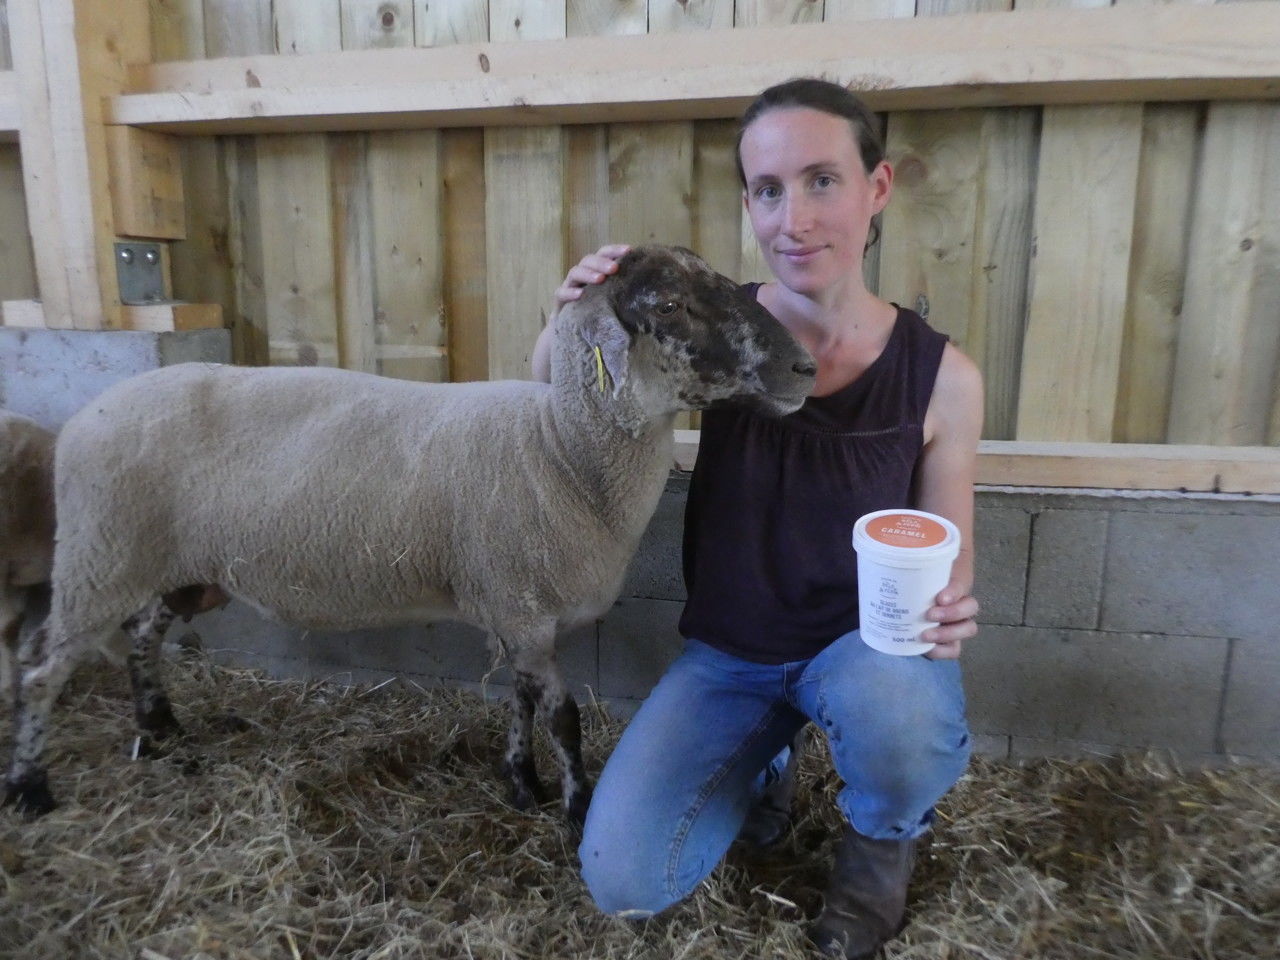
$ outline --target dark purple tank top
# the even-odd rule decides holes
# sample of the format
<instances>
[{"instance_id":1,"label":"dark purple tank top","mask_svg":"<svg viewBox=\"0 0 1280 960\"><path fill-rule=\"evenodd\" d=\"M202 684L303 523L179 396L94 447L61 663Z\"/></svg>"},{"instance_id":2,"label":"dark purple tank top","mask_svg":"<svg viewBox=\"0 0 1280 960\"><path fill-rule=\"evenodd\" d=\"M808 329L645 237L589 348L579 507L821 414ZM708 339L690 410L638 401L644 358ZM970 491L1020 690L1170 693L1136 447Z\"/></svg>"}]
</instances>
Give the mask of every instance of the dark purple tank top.
<instances>
[{"instance_id":1,"label":"dark purple tank top","mask_svg":"<svg viewBox=\"0 0 1280 960\"><path fill-rule=\"evenodd\" d=\"M684 528L684 573L688 598L679 626L681 634L753 662L776 664L812 657L836 638L858 627L856 556L850 544L854 522L867 511L912 506L914 474L922 448L923 423L947 338L910 310L900 309L885 350L852 384L825 398L810 397L798 412L777 419L742 408L728 407L703 412L700 445L689 489Z\"/></svg>"}]
</instances>

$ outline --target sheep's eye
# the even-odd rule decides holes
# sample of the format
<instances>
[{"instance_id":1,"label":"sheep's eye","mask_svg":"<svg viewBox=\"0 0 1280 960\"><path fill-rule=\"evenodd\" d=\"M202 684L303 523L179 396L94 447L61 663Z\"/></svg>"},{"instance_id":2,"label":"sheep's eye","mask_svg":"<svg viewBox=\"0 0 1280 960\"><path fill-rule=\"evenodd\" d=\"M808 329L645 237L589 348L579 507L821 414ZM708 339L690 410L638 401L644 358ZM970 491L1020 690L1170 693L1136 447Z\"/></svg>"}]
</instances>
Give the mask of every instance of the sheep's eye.
<instances>
[{"instance_id":1,"label":"sheep's eye","mask_svg":"<svg viewBox=\"0 0 1280 960\"><path fill-rule=\"evenodd\" d=\"M679 308L679 304L674 301L667 301L657 306L656 311L659 315L666 316L672 316Z\"/></svg>"}]
</instances>

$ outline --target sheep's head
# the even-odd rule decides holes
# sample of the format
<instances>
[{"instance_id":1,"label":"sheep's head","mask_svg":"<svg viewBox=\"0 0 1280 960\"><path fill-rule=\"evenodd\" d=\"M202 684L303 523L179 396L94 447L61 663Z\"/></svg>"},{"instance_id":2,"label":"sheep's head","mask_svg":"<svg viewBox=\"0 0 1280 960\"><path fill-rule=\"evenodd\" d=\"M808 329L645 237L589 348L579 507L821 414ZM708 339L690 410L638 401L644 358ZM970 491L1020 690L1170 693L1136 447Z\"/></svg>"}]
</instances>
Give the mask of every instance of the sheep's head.
<instances>
[{"instance_id":1,"label":"sheep's head","mask_svg":"<svg viewBox=\"0 0 1280 960\"><path fill-rule=\"evenodd\" d=\"M652 411L702 409L720 401L746 402L779 416L798 409L813 387L816 368L812 357L755 298L690 251L677 247L650 246L633 249L620 260L618 272L601 285L588 288L577 304L581 334L591 346L598 346L617 392L626 386Z\"/></svg>"}]
</instances>

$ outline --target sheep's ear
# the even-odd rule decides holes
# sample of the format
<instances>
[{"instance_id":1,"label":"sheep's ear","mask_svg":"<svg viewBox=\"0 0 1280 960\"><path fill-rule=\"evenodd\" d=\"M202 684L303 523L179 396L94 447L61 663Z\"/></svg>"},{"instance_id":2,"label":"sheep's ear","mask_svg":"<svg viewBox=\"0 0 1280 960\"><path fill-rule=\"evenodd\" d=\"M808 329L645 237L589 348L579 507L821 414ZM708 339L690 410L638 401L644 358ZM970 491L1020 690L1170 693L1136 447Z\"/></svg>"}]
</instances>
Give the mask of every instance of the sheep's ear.
<instances>
[{"instance_id":1,"label":"sheep's ear","mask_svg":"<svg viewBox=\"0 0 1280 960\"><path fill-rule=\"evenodd\" d=\"M626 380L628 369L628 358L631 342L631 336L613 313L602 309L584 321L581 327L582 335L590 347L599 349L603 364L612 382L615 397Z\"/></svg>"}]
</instances>

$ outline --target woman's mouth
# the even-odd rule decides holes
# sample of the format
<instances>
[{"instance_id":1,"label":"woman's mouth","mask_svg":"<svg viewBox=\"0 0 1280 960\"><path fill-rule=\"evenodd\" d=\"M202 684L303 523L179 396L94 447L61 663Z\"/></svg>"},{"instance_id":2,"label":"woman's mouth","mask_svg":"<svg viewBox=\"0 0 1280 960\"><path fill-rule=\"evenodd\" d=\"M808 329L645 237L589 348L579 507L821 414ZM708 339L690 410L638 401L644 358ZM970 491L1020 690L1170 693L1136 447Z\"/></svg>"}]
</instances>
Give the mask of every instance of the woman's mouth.
<instances>
[{"instance_id":1,"label":"woman's mouth","mask_svg":"<svg viewBox=\"0 0 1280 960\"><path fill-rule=\"evenodd\" d=\"M825 247L820 246L808 246L796 248L786 249L777 251L788 263L795 265L803 265L813 260Z\"/></svg>"}]
</instances>

